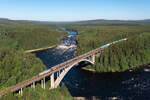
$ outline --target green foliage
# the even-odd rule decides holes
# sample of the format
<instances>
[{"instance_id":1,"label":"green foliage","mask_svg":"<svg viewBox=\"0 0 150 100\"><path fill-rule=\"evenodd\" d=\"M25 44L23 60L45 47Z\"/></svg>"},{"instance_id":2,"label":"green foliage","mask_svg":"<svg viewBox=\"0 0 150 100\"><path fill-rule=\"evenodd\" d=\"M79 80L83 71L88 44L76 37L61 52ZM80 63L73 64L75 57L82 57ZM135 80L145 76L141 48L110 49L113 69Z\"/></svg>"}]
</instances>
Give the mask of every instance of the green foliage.
<instances>
[{"instance_id":1,"label":"green foliage","mask_svg":"<svg viewBox=\"0 0 150 100\"><path fill-rule=\"evenodd\" d=\"M7 94L6 96L2 96L2 98L0 98L0 100L76 100L73 98L72 97L65 86L64 85L61 87L55 88L57 89L49 90L47 85L47 88L45 90L41 88L40 84L38 84L35 89L31 88L27 88L23 89L23 94L22 96L18 94L13 95L12 93Z\"/></svg>"},{"instance_id":2,"label":"green foliage","mask_svg":"<svg viewBox=\"0 0 150 100\"><path fill-rule=\"evenodd\" d=\"M23 49L32 49L41 47L48 46L56 45L64 35L65 33L61 31L58 31L54 28L49 25L37 24L31 25L33 24L29 23L26 22L27 25L23 24L14 24L14 26L9 26L12 24L5 24L5 26L0 26L0 89L2 89L9 86L17 84L17 83L22 81L25 80L30 77L38 74L39 72L44 70L46 68L45 67L40 60L33 55L31 54L25 54ZM5 20L1 20L1 21L8 23L12 23L14 22L19 23L15 21L10 21L6 19Z\"/></svg>"},{"instance_id":3,"label":"green foliage","mask_svg":"<svg viewBox=\"0 0 150 100\"><path fill-rule=\"evenodd\" d=\"M24 50L37 48L46 47L58 44L60 40L66 33L62 31L60 31L53 27L49 24L45 24L37 22L16 21L7 20L7 19L3 20L0 19L0 30L0 90L2 90L6 88L16 84L32 77L36 75L40 72L46 69L46 68L43 64L40 59L39 59L33 54L28 54L24 53ZM23 91L23 96L21 96L17 94L12 94L11 92L6 95L1 97L0 100L72 100L72 98L65 86L61 87L63 88L58 88L53 90L49 90L47 85L46 91L42 89L39 84L38 84L35 89L28 88L24 88Z\"/></svg>"},{"instance_id":4,"label":"green foliage","mask_svg":"<svg viewBox=\"0 0 150 100\"><path fill-rule=\"evenodd\" d=\"M130 38L128 42L117 44L105 50L101 55L96 57L96 65L88 65L88 68L93 68L101 72L106 72L110 71L112 72L119 71L123 71L129 68L149 63L150 61L150 53L149 49L150 45L150 37L148 33L142 33L145 32L150 32L150 27L149 23L126 22L122 21L109 21L101 20L99 21L93 21L74 23L57 23L57 25L66 26L70 29L70 28L78 31L78 37L77 35L78 44L77 55L79 55L98 47L101 45L111 42L115 40L119 40L121 38L128 37ZM6 19L0 19L0 90L1 90L12 85L14 85L35 75L36 75L41 71L45 69L45 67L40 60L36 58L34 54L25 54L23 50L45 47L55 45L59 43L61 38L67 33L54 29L55 25L47 23L38 22L30 21L31 22L25 21L14 21ZM63 86L53 90L48 89L49 85L46 85L47 89L43 90L38 83L35 89L27 88L23 89L23 96L17 95L13 95L12 93L8 93L8 95L0 97L0 100L73 100L66 87Z\"/></svg>"},{"instance_id":5,"label":"green foliage","mask_svg":"<svg viewBox=\"0 0 150 100\"><path fill-rule=\"evenodd\" d=\"M4 31L6 35L7 32L7 35L3 36L5 35L1 35L0 40L0 47L1 45L5 46L8 46L9 44L9 47L12 45L12 46L17 45L22 48L26 50L28 49L32 49L44 47L55 45L59 43L61 38L67 33L60 31L59 31L54 28L50 27L51 26L34 25L30 25L26 26L24 25L21 25L17 26L10 26L0 27L0 34L4 34ZM10 43L14 43L12 44Z\"/></svg>"},{"instance_id":6,"label":"green foliage","mask_svg":"<svg viewBox=\"0 0 150 100\"><path fill-rule=\"evenodd\" d=\"M72 25L71 28L77 30L78 32L77 40L78 42L78 46L77 50L76 55L80 55L87 52L91 50L99 47L103 45L111 42L117 40L127 37L130 39L128 41L124 43L120 43L113 46L111 48L105 49L104 53L103 53L99 56L96 59L96 64L92 66L93 65L89 65L88 68L91 68L97 70L95 71L104 72L109 72L109 71L113 72L120 71L124 71L132 67L136 67L140 65L147 64L150 62L149 57L150 57L149 52L150 49L149 48L148 44L150 40L150 38L148 35L150 32L150 25L148 22L147 24L143 23L137 23L138 25L135 24L131 22L130 21L129 25L121 23L123 24L121 25L111 25L107 23L106 27L102 24L98 24L97 22L97 25L91 24L87 24L83 26L84 25L80 24L79 23L80 27L76 25ZM140 47L143 46L143 48Z\"/></svg>"},{"instance_id":7,"label":"green foliage","mask_svg":"<svg viewBox=\"0 0 150 100\"><path fill-rule=\"evenodd\" d=\"M37 58L32 54L25 54L24 51L21 50L17 51L19 50L14 50L10 51L7 49L1 49L0 47L0 89L17 84L17 83L27 79L31 77L32 76L37 75L37 74L45 69L45 67L39 59Z\"/></svg>"},{"instance_id":8,"label":"green foliage","mask_svg":"<svg viewBox=\"0 0 150 100\"><path fill-rule=\"evenodd\" d=\"M96 58L96 64L94 65L95 67L92 66L88 67L97 70L95 71L102 72L116 72L124 71L131 68L137 67L141 65L149 64L150 62L150 34L148 33L143 33L138 36L133 38L129 38L129 40L121 43L115 44L108 48L104 49L104 51L101 55Z\"/></svg>"},{"instance_id":9,"label":"green foliage","mask_svg":"<svg viewBox=\"0 0 150 100\"><path fill-rule=\"evenodd\" d=\"M121 38L130 37L134 37L144 32L150 32L150 24L148 25L142 25L142 24L139 26L125 26L127 25L121 26L79 26L81 27L76 26L72 26L72 28L78 31L77 42L78 40L78 46L76 55L78 55L82 54L91 50L99 47L110 42L121 39Z\"/></svg>"}]
</instances>

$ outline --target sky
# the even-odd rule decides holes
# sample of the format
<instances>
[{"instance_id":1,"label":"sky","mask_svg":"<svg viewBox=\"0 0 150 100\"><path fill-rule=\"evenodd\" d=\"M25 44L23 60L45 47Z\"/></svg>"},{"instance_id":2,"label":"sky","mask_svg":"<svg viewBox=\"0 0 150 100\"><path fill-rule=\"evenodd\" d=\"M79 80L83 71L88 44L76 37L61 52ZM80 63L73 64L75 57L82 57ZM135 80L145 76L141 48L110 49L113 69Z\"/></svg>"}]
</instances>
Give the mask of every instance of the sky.
<instances>
[{"instance_id":1,"label":"sky","mask_svg":"<svg viewBox=\"0 0 150 100\"><path fill-rule=\"evenodd\" d=\"M120 20L133 20L150 19L150 0L0 0L0 18L7 18L15 20L30 20L49 21L70 21L89 20L97 19Z\"/></svg>"}]
</instances>

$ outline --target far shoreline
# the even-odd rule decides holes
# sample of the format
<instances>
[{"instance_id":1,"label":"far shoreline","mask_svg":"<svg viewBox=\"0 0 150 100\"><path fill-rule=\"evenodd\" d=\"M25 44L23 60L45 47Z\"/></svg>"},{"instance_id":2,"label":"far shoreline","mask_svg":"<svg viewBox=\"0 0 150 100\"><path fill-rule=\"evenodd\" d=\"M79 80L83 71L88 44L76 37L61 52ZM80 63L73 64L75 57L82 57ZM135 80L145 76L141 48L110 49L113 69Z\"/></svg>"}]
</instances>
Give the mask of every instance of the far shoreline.
<instances>
[{"instance_id":1,"label":"far shoreline","mask_svg":"<svg viewBox=\"0 0 150 100\"><path fill-rule=\"evenodd\" d=\"M124 71L120 71L110 72L111 71L107 72L99 72L94 69L86 68L87 67L82 67L81 70L88 71L96 74L105 73L117 73L130 72L134 72L145 68L150 67L150 62L149 64L141 65L137 67L133 67L128 69Z\"/></svg>"}]
</instances>

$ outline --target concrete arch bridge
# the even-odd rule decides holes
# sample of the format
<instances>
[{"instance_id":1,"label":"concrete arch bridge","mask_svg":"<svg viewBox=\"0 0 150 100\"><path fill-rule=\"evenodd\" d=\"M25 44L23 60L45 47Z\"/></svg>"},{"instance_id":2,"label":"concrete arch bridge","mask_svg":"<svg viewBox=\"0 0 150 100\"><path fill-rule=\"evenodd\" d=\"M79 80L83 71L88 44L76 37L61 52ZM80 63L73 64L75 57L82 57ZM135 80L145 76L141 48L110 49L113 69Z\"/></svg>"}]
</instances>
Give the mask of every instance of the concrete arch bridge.
<instances>
[{"instance_id":1,"label":"concrete arch bridge","mask_svg":"<svg viewBox=\"0 0 150 100\"><path fill-rule=\"evenodd\" d=\"M75 67L75 65L81 62L85 61L90 63L93 64L95 63L95 55L100 54L102 53L103 49L109 47L109 46L118 42L125 41L128 39L126 38L124 39L118 40L107 44L100 47L96 49L90 51L86 53L74 58L62 63L55 66L50 69L47 70L42 72L37 75L32 77L29 79L19 83L15 85L5 89L5 90L0 91L0 96L7 94L9 91L14 92L19 91L20 94L24 93L23 92L23 88L28 86L32 86L30 87L35 88L35 83L41 81L41 85L44 90L45 88L45 78L50 77L50 81L51 85L50 87L51 89L56 88L57 88L64 77L69 71L71 68ZM54 77L55 75L53 74L56 74L56 77Z\"/></svg>"}]
</instances>

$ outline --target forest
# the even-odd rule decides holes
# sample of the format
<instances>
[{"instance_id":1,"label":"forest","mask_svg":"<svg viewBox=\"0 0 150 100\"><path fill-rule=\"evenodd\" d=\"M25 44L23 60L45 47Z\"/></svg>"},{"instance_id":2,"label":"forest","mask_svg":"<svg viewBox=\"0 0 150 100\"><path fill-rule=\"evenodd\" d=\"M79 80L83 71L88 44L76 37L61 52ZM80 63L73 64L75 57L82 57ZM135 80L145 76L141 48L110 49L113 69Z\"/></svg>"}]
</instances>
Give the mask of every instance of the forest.
<instances>
[{"instance_id":1,"label":"forest","mask_svg":"<svg viewBox=\"0 0 150 100\"><path fill-rule=\"evenodd\" d=\"M62 31L58 31L58 30L49 26L39 25L33 25L33 26L29 24L29 25L12 26L6 25L1 25L0 30L0 74L0 89L3 87L5 87L13 85L17 83L30 77L37 74L37 73L42 71L47 68L42 64L42 63L40 59L36 58L34 54L25 54L24 51L28 49L31 49L43 47L55 45L59 43L61 39L66 33Z\"/></svg>"},{"instance_id":2,"label":"forest","mask_svg":"<svg viewBox=\"0 0 150 100\"><path fill-rule=\"evenodd\" d=\"M143 33L135 37L128 38L128 40L124 42L112 45L112 46L105 49L103 53L99 56L96 57L96 61L95 65L91 66L87 66L87 68L94 69L99 72L120 72L125 71L131 69L135 69L135 67L138 67L144 65L150 64L150 33Z\"/></svg>"},{"instance_id":3,"label":"forest","mask_svg":"<svg viewBox=\"0 0 150 100\"><path fill-rule=\"evenodd\" d=\"M12 48L13 47L19 47L24 49L24 50L40 48L43 47L52 46L60 43L60 39L66 34L64 31L57 30L56 28L52 28L51 26L35 25L19 25L15 26L0 26L0 34L2 39L0 41L0 46L7 46Z\"/></svg>"},{"instance_id":4,"label":"forest","mask_svg":"<svg viewBox=\"0 0 150 100\"><path fill-rule=\"evenodd\" d=\"M93 65L89 65L85 67L94 69L99 72L116 72L124 71L131 68L138 67L138 66L150 63L150 24L149 22L115 21L109 21L103 20L82 22L66 23L53 23L45 22L23 21L17 21L5 19L0 19L0 91L8 87L16 84L33 76L46 69L41 60L37 58L34 54L25 54L24 51L29 49L33 49L55 45L59 44L62 37L66 35L66 32L57 29L56 27L60 26L64 26L68 29L76 30L78 33L77 38L78 46L76 56L87 52L91 50L99 47L107 43L127 37L128 41L116 44L108 48L104 49L104 52L100 55L96 55L96 63ZM34 89L28 87L23 90L23 96L16 94L10 93L0 98L0 100L50 100L48 99L55 100L74 100L67 89L64 85L53 90L49 90L50 82L46 82L46 88L44 91L38 83Z\"/></svg>"},{"instance_id":5,"label":"forest","mask_svg":"<svg viewBox=\"0 0 150 100\"><path fill-rule=\"evenodd\" d=\"M116 44L108 48L104 49L104 51L101 55L97 55L96 58L96 63L93 65L89 65L85 67L88 68L96 70L98 72L118 72L125 71L134 67L138 67L150 63L150 54L149 50L150 50L149 46L150 42L150 35L149 37L150 31L150 23L136 22L131 23L133 22L123 24L124 23L116 23L112 25L112 23L108 23L104 25L96 23L98 24L97 25L93 24L94 22L91 24L92 23L87 24L83 24L83 23L79 26L76 25L77 23L69 27L78 31L77 42L78 40L78 46L77 50L76 55L77 56L81 54L85 53L91 50L99 47L105 44L124 38L128 38L128 41Z\"/></svg>"},{"instance_id":6,"label":"forest","mask_svg":"<svg viewBox=\"0 0 150 100\"><path fill-rule=\"evenodd\" d=\"M42 62L42 61L33 54L27 53L25 53L25 50L51 46L55 45L60 43L61 38L67 34L63 31L57 30L56 27L55 27L50 24L44 24L39 22L17 21L10 20L4 19L0 19L0 91L25 80L31 77L36 75L40 72L46 69L45 65ZM37 84L35 89L27 88L23 90L23 96L21 96L16 93L17 94L10 93L7 95L0 98L0 100L48 100L51 98L52 100L56 100L60 99L64 100L71 100L71 97L72 98L67 89L65 86L63 86L53 90L49 90L48 86L50 82L46 82L47 86L46 90L43 90L40 86L40 84Z\"/></svg>"},{"instance_id":7,"label":"forest","mask_svg":"<svg viewBox=\"0 0 150 100\"><path fill-rule=\"evenodd\" d=\"M2 96L0 99L1 100L77 100L71 96L67 88L63 85L62 86L52 90L50 90L48 86L49 86L48 82L49 83L48 81L46 84L46 89L41 88L41 85L39 84L37 84L35 89L31 88L28 87L28 88L23 89L23 94L21 95L17 94L13 95L13 94L9 92L6 96Z\"/></svg>"}]
</instances>

